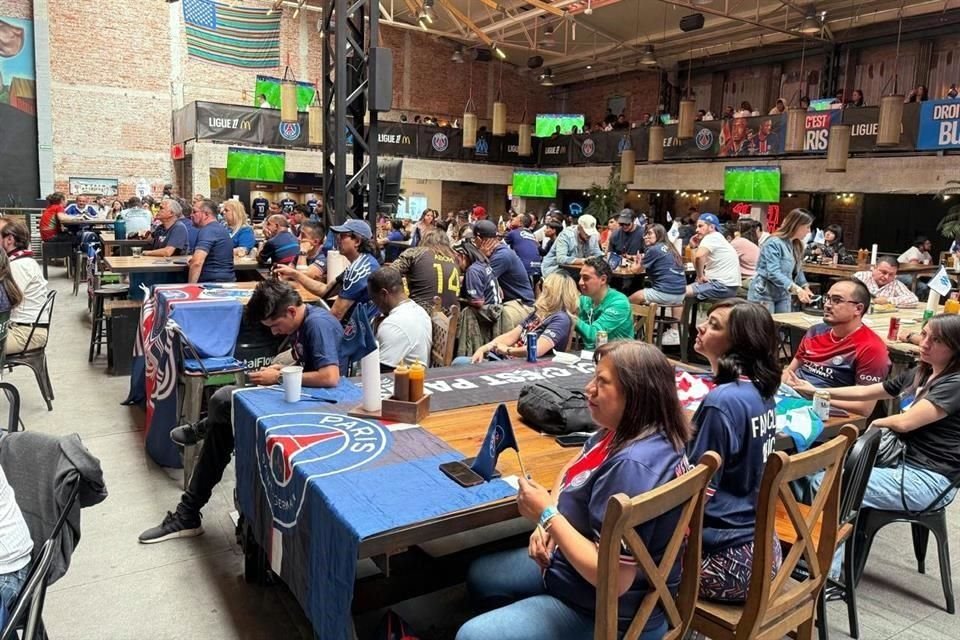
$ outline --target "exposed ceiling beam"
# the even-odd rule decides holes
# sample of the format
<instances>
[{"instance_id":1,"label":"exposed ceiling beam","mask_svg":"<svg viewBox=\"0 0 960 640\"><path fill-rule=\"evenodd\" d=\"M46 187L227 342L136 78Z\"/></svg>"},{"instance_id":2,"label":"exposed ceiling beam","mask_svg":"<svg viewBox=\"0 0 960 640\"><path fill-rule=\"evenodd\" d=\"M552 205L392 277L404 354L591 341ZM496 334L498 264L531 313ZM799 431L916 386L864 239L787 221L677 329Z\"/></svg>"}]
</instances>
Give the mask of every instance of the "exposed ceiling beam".
<instances>
[{"instance_id":1,"label":"exposed ceiling beam","mask_svg":"<svg viewBox=\"0 0 960 640\"><path fill-rule=\"evenodd\" d=\"M493 40L470 19L448 0L440 0L441 4L452 14L478 36L483 42L489 46L493 46Z\"/></svg>"},{"instance_id":2,"label":"exposed ceiling beam","mask_svg":"<svg viewBox=\"0 0 960 640\"><path fill-rule=\"evenodd\" d=\"M717 16L741 22L775 32L781 33L795 37L803 37L799 31L785 29L766 23L746 17L741 16L701 5L695 5L677 0L659 0L668 5L690 9L690 10ZM818 37L815 39L824 39Z\"/></svg>"}]
</instances>

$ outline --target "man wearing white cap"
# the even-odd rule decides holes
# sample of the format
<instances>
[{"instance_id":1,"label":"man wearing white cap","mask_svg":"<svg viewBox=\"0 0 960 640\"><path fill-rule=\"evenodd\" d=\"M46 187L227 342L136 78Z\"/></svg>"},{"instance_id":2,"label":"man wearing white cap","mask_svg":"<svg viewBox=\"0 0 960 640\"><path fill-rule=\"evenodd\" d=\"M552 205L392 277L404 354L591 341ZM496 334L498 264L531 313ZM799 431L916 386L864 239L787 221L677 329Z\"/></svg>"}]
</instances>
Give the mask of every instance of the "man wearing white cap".
<instances>
[{"instance_id":1,"label":"man wearing white cap","mask_svg":"<svg viewBox=\"0 0 960 640\"><path fill-rule=\"evenodd\" d=\"M736 251L718 230L720 226L717 216L711 213L704 213L699 216L696 227L697 233L702 238L695 254L696 282L687 286L686 296L695 296L700 300L720 299L735 297L741 282L739 259Z\"/></svg>"},{"instance_id":2,"label":"man wearing white cap","mask_svg":"<svg viewBox=\"0 0 960 640\"><path fill-rule=\"evenodd\" d=\"M577 217L577 224L569 226L558 235L550 250L543 260L541 266L542 274L544 278L557 270L563 265L582 265L585 258L603 255L599 245L599 235L596 218L588 214Z\"/></svg>"}]
</instances>

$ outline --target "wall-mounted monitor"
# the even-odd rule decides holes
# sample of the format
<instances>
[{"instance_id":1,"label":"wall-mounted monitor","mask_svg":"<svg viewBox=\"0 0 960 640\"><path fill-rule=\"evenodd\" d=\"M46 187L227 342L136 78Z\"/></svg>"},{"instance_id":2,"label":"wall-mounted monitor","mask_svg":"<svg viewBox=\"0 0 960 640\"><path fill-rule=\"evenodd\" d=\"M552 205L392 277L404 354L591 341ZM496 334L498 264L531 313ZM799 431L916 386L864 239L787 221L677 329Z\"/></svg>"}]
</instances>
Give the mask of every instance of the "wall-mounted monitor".
<instances>
[{"instance_id":1,"label":"wall-mounted monitor","mask_svg":"<svg viewBox=\"0 0 960 640\"><path fill-rule=\"evenodd\" d=\"M725 172L724 199L728 201L735 201L753 203L776 203L780 201L781 193L781 172L779 167L763 166L743 166L741 167L726 167Z\"/></svg>"},{"instance_id":2,"label":"wall-mounted monitor","mask_svg":"<svg viewBox=\"0 0 960 640\"><path fill-rule=\"evenodd\" d=\"M279 152L229 147L227 158L227 178L265 182L284 183L285 161L285 153Z\"/></svg>"},{"instance_id":3,"label":"wall-mounted monitor","mask_svg":"<svg viewBox=\"0 0 960 640\"><path fill-rule=\"evenodd\" d=\"M519 170L513 172L512 196L542 198L552 198L556 197L558 185L558 176L557 172L533 171L525 171Z\"/></svg>"},{"instance_id":4,"label":"wall-mounted monitor","mask_svg":"<svg viewBox=\"0 0 960 640\"><path fill-rule=\"evenodd\" d=\"M584 127L585 119L584 114L537 114L536 118L535 137L549 137L555 134L559 125L561 134L566 135L572 133L572 128L576 125L577 131L582 132Z\"/></svg>"}]
</instances>

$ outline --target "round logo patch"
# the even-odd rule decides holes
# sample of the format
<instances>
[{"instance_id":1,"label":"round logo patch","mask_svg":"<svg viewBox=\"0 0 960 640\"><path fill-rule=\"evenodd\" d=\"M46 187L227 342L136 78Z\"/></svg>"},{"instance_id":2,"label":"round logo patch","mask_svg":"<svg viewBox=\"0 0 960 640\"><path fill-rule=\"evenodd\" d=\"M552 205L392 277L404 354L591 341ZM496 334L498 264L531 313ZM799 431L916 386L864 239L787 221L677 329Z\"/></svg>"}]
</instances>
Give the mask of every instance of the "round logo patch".
<instances>
[{"instance_id":1,"label":"round logo patch","mask_svg":"<svg viewBox=\"0 0 960 640\"><path fill-rule=\"evenodd\" d=\"M593 139L588 138L583 141L581 147L581 151L583 156L587 158L592 157L595 152L596 148Z\"/></svg>"},{"instance_id":2,"label":"round logo patch","mask_svg":"<svg viewBox=\"0 0 960 640\"><path fill-rule=\"evenodd\" d=\"M295 525L305 499L307 488L312 480L346 472L369 463L378 457L386 450L390 440L390 433L384 426L368 420L337 414L299 412L270 417L281 423L258 430L256 451L261 483L269 502L274 523L288 528Z\"/></svg>"},{"instance_id":3,"label":"round logo patch","mask_svg":"<svg viewBox=\"0 0 960 640\"><path fill-rule=\"evenodd\" d=\"M439 132L433 135L431 140L431 144L433 149L438 152L442 152L446 151L449 145L449 140L446 134Z\"/></svg>"},{"instance_id":4,"label":"round logo patch","mask_svg":"<svg viewBox=\"0 0 960 640\"><path fill-rule=\"evenodd\" d=\"M831 359L831 364L834 366L839 366L844 363L843 362L843 358L840 356L835 356L835 357Z\"/></svg>"},{"instance_id":5,"label":"round logo patch","mask_svg":"<svg viewBox=\"0 0 960 640\"><path fill-rule=\"evenodd\" d=\"M576 475L570 482L569 486L573 488L577 488L583 485L589 478L591 474L591 470L585 470Z\"/></svg>"},{"instance_id":6,"label":"round logo patch","mask_svg":"<svg viewBox=\"0 0 960 640\"><path fill-rule=\"evenodd\" d=\"M285 140L292 141L299 139L301 132L301 127L299 122L281 122L279 126L279 133Z\"/></svg>"},{"instance_id":7,"label":"round logo patch","mask_svg":"<svg viewBox=\"0 0 960 640\"><path fill-rule=\"evenodd\" d=\"M700 151L706 151L712 148L714 138L713 133L709 128L702 127L698 130L695 136L695 144Z\"/></svg>"}]
</instances>

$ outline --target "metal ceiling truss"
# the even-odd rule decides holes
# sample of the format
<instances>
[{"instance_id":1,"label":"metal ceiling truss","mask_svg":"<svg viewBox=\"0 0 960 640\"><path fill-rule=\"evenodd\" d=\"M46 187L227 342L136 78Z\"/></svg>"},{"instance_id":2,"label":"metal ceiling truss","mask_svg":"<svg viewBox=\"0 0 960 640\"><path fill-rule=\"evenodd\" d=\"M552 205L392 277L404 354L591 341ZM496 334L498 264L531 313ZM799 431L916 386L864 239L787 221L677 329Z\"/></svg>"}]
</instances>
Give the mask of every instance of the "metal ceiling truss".
<instances>
[{"instance_id":1,"label":"metal ceiling truss","mask_svg":"<svg viewBox=\"0 0 960 640\"><path fill-rule=\"evenodd\" d=\"M377 146L378 114L368 110L368 91L375 90L370 79L370 58L367 43L378 43L380 8L378 0L327 0L323 13L322 102L324 117L323 176L326 225L341 224L348 218L367 219L368 223L375 223L378 194ZM352 171L347 171L347 138L352 138ZM369 203L370 215L365 215L365 203Z\"/></svg>"}]
</instances>

